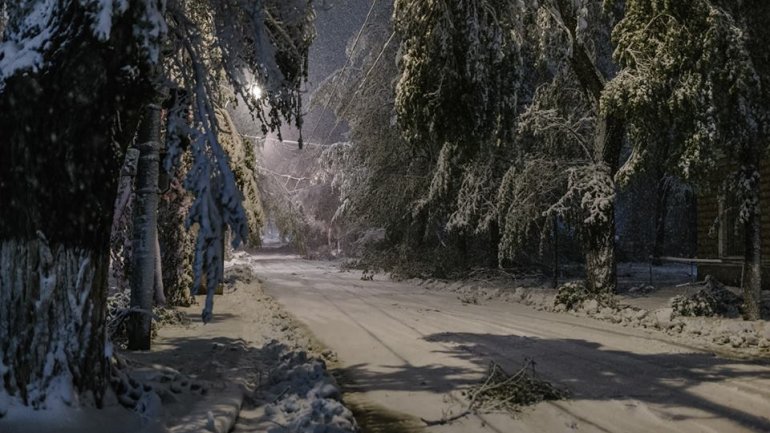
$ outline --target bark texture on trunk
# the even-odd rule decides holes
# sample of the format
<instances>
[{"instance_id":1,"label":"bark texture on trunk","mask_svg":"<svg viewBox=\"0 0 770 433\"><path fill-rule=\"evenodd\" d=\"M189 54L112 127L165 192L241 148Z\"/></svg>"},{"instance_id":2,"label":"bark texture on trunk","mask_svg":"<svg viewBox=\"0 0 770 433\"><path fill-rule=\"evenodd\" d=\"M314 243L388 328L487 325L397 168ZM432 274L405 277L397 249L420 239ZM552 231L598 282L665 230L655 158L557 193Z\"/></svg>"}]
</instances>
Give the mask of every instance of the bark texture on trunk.
<instances>
[{"instance_id":1,"label":"bark texture on trunk","mask_svg":"<svg viewBox=\"0 0 770 433\"><path fill-rule=\"evenodd\" d=\"M135 179L139 153L138 149L132 147L127 150L122 168L115 202L113 219L111 227L109 285L111 289L123 292L129 290L129 282L132 241L134 181Z\"/></svg>"},{"instance_id":2,"label":"bark texture on trunk","mask_svg":"<svg viewBox=\"0 0 770 433\"><path fill-rule=\"evenodd\" d=\"M592 229L584 242L584 246L586 265L586 284L589 292L598 295L614 293L617 285L617 266L616 251L614 237L615 230L614 215L612 215L610 220L602 225L595 225Z\"/></svg>"},{"instance_id":3,"label":"bark texture on trunk","mask_svg":"<svg viewBox=\"0 0 770 433\"><path fill-rule=\"evenodd\" d=\"M105 350L105 314L110 232L119 174L125 148L136 128L138 109L148 94L148 87L134 75L125 74L125 66L141 64L137 47L132 45L135 5L113 23L110 43L97 40L87 18L91 8L75 3L63 13L60 31L45 55L45 65L41 70L9 77L0 96L0 397L9 396L33 407L44 407L54 399L73 405L100 405L108 385L109 350Z\"/></svg>"},{"instance_id":4,"label":"bark texture on trunk","mask_svg":"<svg viewBox=\"0 0 770 433\"><path fill-rule=\"evenodd\" d=\"M127 325L129 341L128 346L129 350L149 350L151 343L152 310L155 294L157 267L160 261L156 254L158 250L157 221L159 198L158 184L160 167L159 163L161 107L150 103L146 109L139 128L137 148L139 149L139 156L136 179L132 251L132 270L130 278L131 294L131 307L134 312L129 318Z\"/></svg>"},{"instance_id":5,"label":"bark texture on trunk","mask_svg":"<svg viewBox=\"0 0 770 433\"><path fill-rule=\"evenodd\" d=\"M748 218L745 222L745 273L743 290L745 315L748 320L759 320L761 316L761 221L761 215L759 205L760 187L758 166L748 168L746 184L751 185L747 202L757 203L748 214Z\"/></svg>"},{"instance_id":6,"label":"bark texture on trunk","mask_svg":"<svg viewBox=\"0 0 770 433\"><path fill-rule=\"evenodd\" d=\"M163 281L162 265L160 244L159 243L159 236L156 229L155 252L155 259L154 290L154 294L155 304L164 306L167 303Z\"/></svg>"},{"instance_id":7,"label":"bark texture on trunk","mask_svg":"<svg viewBox=\"0 0 770 433\"><path fill-rule=\"evenodd\" d=\"M589 289L595 293L602 293L606 294L615 293L617 286L617 263L615 239L616 228L615 221L615 204L613 199L606 211L606 220L589 228L584 244L586 262L587 284ZM595 150L597 159L609 167L610 176L614 176L617 172L624 135L624 124L622 120L612 116L602 115L598 120L595 141Z\"/></svg>"},{"instance_id":8,"label":"bark texture on trunk","mask_svg":"<svg viewBox=\"0 0 770 433\"><path fill-rule=\"evenodd\" d=\"M108 265L103 254L98 254L86 248L60 246L51 247L42 235L37 239L0 241L0 349L0 370L6 391L34 408L44 408L55 399L74 406L82 404L92 405L100 402L106 389L110 354L105 352L106 278ZM94 401L80 401L82 395Z\"/></svg>"}]
</instances>

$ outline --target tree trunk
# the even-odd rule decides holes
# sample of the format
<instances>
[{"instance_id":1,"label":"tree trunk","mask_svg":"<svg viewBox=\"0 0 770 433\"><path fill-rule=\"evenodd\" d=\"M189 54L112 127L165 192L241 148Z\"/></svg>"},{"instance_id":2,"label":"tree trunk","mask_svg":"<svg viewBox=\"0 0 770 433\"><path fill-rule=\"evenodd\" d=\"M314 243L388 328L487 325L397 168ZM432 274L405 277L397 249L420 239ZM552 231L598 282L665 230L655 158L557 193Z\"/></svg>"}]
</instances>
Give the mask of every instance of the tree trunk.
<instances>
[{"instance_id":1,"label":"tree trunk","mask_svg":"<svg viewBox=\"0 0 770 433\"><path fill-rule=\"evenodd\" d=\"M606 219L598 222L589 228L584 244L586 263L587 287L590 292L599 295L615 294L617 287L617 261L615 239L615 203L613 199L605 215ZM608 166L610 176L614 176L617 172L624 134L624 122L615 116L601 115L597 121L597 129L595 133L595 151L598 159Z\"/></svg>"},{"instance_id":2,"label":"tree trunk","mask_svg":"<svg viewBox=\"0 0 770 433\"><path fill-rule=\"evenodd\" d=\"M614 207L614 200L607 212L607 221L589 228L584 244L586 263L587 282L589 289L597 293L614 293L617 286ZM600 112L601 95L606 85L606 78L593 61L589 51L576 34L578 23L574 2L567 0L557 0L555 6L559 16L570 33L573 44L570 57L570 65L582 89L593 100L596 111ZM600 114L597 119L594 140L594 151L595 161L603 163L609 168L609 175L614 177L618 170L621 150L625 133L624 120L614 115Z\"/></svg>"},{"instance_id":3,"label":"tree trunk","mask_svg":"<svg viewBox=\"0 0 770 433\"><path fill-rule=\"evenodd\" d=\"M659 178L657 188L655 214L655 233L652 251L652 264L658 266L662 264L661 259L663 253L663 249L665 241L665 225L668 212L668 198L671 184L669 176L664 175Z\"/></svg>"},{"instance_id":4,"label":"tree trunk","mask_svg":"<svg viewBox=\"0 0 770 433\"><path fill-rule=\"evenodd\" d=\"M154 298L156 305L161 305L165 306L167 302L165 292L163 281L162 264L161 253L159 241L159 237L156 229L155 246L155 258L154 291Z\"/></svg>"},{"instance_id":5,"label":"tree trunk","mask_svg":"<svg viewBox=\"0 0 770 433\"><path fill-rule=\"evenodd\" d=\"M615 204L613 199L610 203L605 216L606 220L600 221L587 228L584 243L586 262L587 285L590 292L597 294L610 294L615 293L617 286L617 263L615 239ZM598 119L595 140L595 151L598 159L609 167L609 175L614 176L618 169L619 160L624 134L624 128L622 119L611 116L603 115Z\"/></svg>"},{"instance_id":6,"label":"tree trunk","mask_svg":"<svg viewBox=\"0 0 770 433\"><path fill-rule=\"evenodd\" d=\"M745 225L745 274L743 291L744 295L744 305L746 320L761 320L761 215L759 207L760 187L758 170L757 166L749 166L745 175L745 183L751 185L746 201L755 204L749 213Z\"/></svg>"},{"instance_id":7,"label":"tree trunk","mask_svg":"<svg viewBox=\"0 0 770 433\"><path fill-rule=\"evenodd\" d=\"M113 220L111 226L109 284L110 289L121 292L128 291L129 283L133 218L133 204L134 184L139 154L138 149L132 147L127 150L121 171L117 196L115 202Z\"/></svg>"},{"instance_id":8,"label":"tree trunk","mask_svg":"<svg viewBox=\"0 0 770 433\"><path fill-rule=\"evenodd\" d=\"M75 1L62 17L59 36L44 53L45 64L41 69L9 77L0 93L0 268L0 401L8 396L26 405L41 409L59 401L72 405L100 405L107 388L111 352L105 343L106 297L110 232L119 175L125 149L136 128L138 108L148 95L148 86L135 75L125 74L125 65L138 65L140 53L132 43L135 6L114 22L109 43L96 40L90 25L83 25L91 11Z\"/></svg>"},{"instance_id":9,"label":"tree trunk","mask_svg":"<svg viewBox=\"0 0 770 433\"><path fill-rule=\"evenodd\" d=\"M158 190L161 107L151 103L147 107L138 131L137 146L140 152L136 179L136 196L134 210L134 222L132 254L132 270L130 279L131 293L131 307L134 312L129 318L127 326L130 350L150 350L151 334L152 310L156 284L156 274L160 275L157 268L159 264L157 230L157 220L159 197Z\"/></svg>"},{"instance_id":10,"label":"tree trunk","mask_svg":"<svg viewBox=\"0 0 770 433\"><path fill-rule=\"evenodd\" d=\"M106 389L110 354L105 352L105 334L107 255L88 248L61 245L52 247L42 235L36 239L4 240L0 242L0 347L0 371L7 394L20 398L24 404L37 408L44 408L57 400L76 407L82 403L91 405L100 402ZM80 395L88 395L93 401L81 402Z\"/></svg>"},{"instance_id":11,"label":"tree trunk","mask_svg":"<svg viewBox=\"0 0 770 433\"><path fill-rule=\"evenodd\" d=\"M610 220L606 224L596 225L592 228L584 243L586 266L586 282L589 292L598 295L614 293L617 285L617 264L614 237L614 211Z\"/></svg>"}]
</instances>

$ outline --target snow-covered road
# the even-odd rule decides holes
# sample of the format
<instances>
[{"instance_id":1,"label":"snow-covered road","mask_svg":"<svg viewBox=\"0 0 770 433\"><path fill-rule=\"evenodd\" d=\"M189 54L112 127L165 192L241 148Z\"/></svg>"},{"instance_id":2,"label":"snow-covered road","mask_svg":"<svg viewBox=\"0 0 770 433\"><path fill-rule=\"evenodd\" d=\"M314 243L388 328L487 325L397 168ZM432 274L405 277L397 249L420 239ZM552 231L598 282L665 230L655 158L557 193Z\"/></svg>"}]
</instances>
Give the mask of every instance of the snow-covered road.
<instances>
[{"instance_id":1,"label":"snow-covered road","mask_svg":"<svg viewBox=\"0 0 770 433\"><path fill-rule=\"evenodd\" d=\"M374 281L361 281L359 272L340 272L330 264L304 261L290 256L264 255L242 256L264 282L266 291L313 332L320 341L337 353L349 392L346 397L359 407L382 408L412 422L387 426L389 417L381 417L377 431L415 431L420 418L434 420L462 412L465 404L459 391L481 380L491 360L512 371L529 359L535 360L537 374L572 394L569 400L538 404L515 417L499 414L466 417L450 424L424 428L430 432L625 432L770 432L770 363L727 360L668 340L664 334L612 325L585 318L537 311L523 305L506 303L464 305L449 293L430 291L418 286L390 281L379 275Z\"/></svg>"}]
</instances>

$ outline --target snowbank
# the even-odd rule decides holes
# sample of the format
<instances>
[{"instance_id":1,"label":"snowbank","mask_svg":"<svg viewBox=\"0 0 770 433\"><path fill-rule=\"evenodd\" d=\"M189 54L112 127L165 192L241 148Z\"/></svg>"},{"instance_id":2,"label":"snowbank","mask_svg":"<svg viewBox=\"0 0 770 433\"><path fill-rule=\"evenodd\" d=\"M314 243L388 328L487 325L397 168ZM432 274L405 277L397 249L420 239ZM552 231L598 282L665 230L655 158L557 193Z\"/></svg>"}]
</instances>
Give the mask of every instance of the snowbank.
<instances>
[{"instance_id":1,"label":"snowbank","mask_svg":"<svg viewBox=\"0 0 770 433\"><path fill-rule=\"evenodd\" d=\"M256 422L256 431L265 431L269 433L348 433L358 432L358 427L351 411L344 406L340 399L342 394L334 379L330 376L323 361L311 358L303 351L286 352L281 355L281 362L271 374L266 385L255 391L253 397L255 402L263 408Z\"/></svg>"},{"instance_id":2,"label":"snowbank","mask_svg":"<svg viewBox=\"0 0 770 433\"><path fill-rule=\"evenodd\" d=\"M528 286L513 287L510 282L501 280L465 281L415 280L409 282L431 289L456 293L460 302L475 303L486 301L499 301L520 303L538 310L576 315L630 327L645 328L655 332L662 332L689 345L693 345L729 355L770 357L770 322L764 320L748 322L734 316L731 307L725 310L729 317L693 317L680 315L670 304L680 305L683 298L662 297L655 302L649 302L650 297L660 296L654 288L643 286L631 291L634 297L647 302L636 302L634 298L622 297L613 305L607 305L592 299L579 302L572 308L554 302L557 296L557 290L542 287L532 281L524 281ZM702 304L705 297L699 289L692 297L694 303ZM658 303L660 307L646 308L638 306ZM702 306L701 310L714 309L714 304L708 307Z\"/></svg>"}]
</instances>

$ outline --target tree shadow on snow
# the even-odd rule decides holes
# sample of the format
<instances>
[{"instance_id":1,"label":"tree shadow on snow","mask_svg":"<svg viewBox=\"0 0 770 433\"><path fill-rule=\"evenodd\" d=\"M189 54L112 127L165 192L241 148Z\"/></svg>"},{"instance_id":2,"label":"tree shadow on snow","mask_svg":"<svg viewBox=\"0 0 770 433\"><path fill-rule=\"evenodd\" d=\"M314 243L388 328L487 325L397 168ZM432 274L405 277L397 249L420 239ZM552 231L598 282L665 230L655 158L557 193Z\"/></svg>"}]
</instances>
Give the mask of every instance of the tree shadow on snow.
<instances>
[{"instance_id":1,"label":"tree shadow on snow","mask_svg":"<svg viewBox=\"0 0 770 433\"><path fill-rule=\"evenodd\" d=\"M174 369L186 375L208 381L259 382L261 377L266 378L271 367L277 363L286 346L278 343L268 344L261 347L256 347L243 340L224 337L180 337L178 338L165 338L149 352L125 352L121 354L134 362L149 365L163 365Z\"/></svg>"},{"instance_id":2,"label":"tree shadow on snow","mask_svg":"<svg viewBox=\"0 0 770 433\"><path fill-rule=\"evenodd\" d=\"M339 374L348 378L347 388L353 391L421 391L444 393L477 384L490 361L495 361L509 372L515 372L529 360L534 361L535 374L569 393L571 399L588 401L635 400L656 405L662 416L672 420L701 419L703 415L694 415L692 410L682 411L681 408L694 409L708 414L708 418L728 419L747 428L757 431L770 431L769 417L755 415L735 407L729 407L693 393L695 387L728 382L726 387L742 389L767 404L770 400L770 365L766 362L748 362L721 358L705 353L675 353L643 354L604 349L600 344L577 339L544 339L528 337L477 333L442 332L427 336L423 339L434 343L440 348L434 352L470 363L474 368L451 367L439 365L415 366L407 363L375 369L362 363L343 369ZM756 381L768 381L762 385Z\"/></svg>"}]
</instances>

